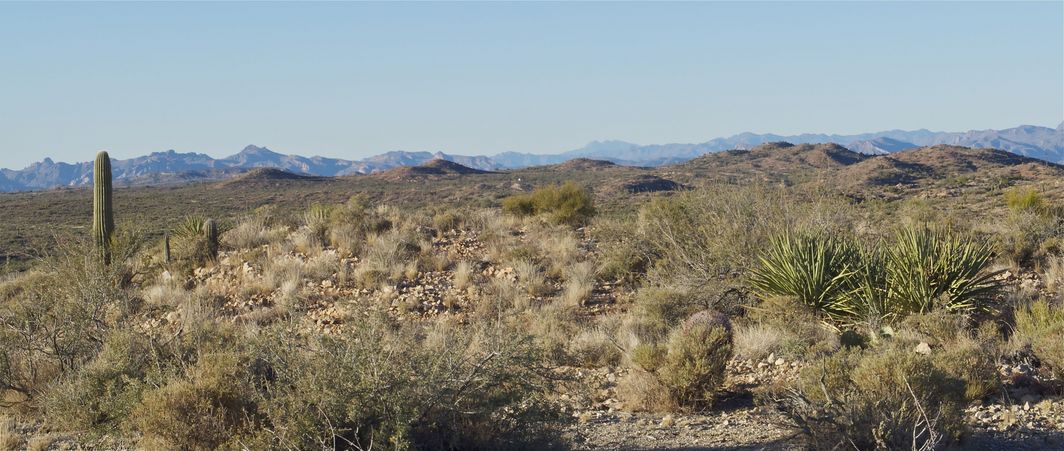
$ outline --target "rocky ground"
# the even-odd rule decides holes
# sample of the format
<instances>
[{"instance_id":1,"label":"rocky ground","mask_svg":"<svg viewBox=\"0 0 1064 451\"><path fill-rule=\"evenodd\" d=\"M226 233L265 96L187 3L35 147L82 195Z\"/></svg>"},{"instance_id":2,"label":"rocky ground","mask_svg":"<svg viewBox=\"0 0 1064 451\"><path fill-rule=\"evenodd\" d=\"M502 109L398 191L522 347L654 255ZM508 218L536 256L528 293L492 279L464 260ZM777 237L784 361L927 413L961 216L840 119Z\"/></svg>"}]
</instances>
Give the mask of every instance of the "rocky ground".
<instances>
[{"instance_id":1,"label":"rocky ground","mask_svg":"<svg viewBox=\"0 0 1064 451\"><path fill-rule=\"evenodd\" d=\"M564 430L564 438L574 449L710 449L717 450L802 449L802 436L780 413L755 403L753 394L758 387L795 378L801 369L800 364L772 355L759 361L737 359L730 362L724 390L713 409L707 412L662 414L632 411L619 400L618 383L627 371L621 368L562 368L571 382L558 396L574 421ZM439 253L470 262L472 274L479 282L463 289L455 287L453 271L424 271L396 286L368 289L354 287L344 276L359 263L357 259L339 256L333 249L312 257L296 253L269 257L273 261L288 259L303 265L312 265L315 258L335 262L339 270L318 280L308 280L300 287L282 287L273 291L225 290L221 309L236 321L249 320L286 301L282 298L298 291L306 327L325 333L335 333L357 316L360 302L389 306L391 314L412 319L447 314L462 318L464 308L478 296L478 286L496 277L516 280L515 269L480 260L485 248L475 236L463 233L434 238L432 245ZM1064 449L1064 398L1059 393L1059 382L1050 380L1024 361L1001 366L1002 395L966 409L971 434L957 449L996 450ZM265 277L266 268L246 261L239 253L226 253L211 267L197 269L185 286L241 287ZM90 445L71 437L39 432L40 425L17 423L8 426L23 437L33 437L35 449L120 449L113 443ZM583 313L592 316L616 309L616 300L626 295L616 285L597 283ZM155 330L180 321L184 313L179 309L148 320L142 327ZM1036 276L1003 274L1010 283L1040 291L1047 290Z\"/></svg>"}]
</instances>

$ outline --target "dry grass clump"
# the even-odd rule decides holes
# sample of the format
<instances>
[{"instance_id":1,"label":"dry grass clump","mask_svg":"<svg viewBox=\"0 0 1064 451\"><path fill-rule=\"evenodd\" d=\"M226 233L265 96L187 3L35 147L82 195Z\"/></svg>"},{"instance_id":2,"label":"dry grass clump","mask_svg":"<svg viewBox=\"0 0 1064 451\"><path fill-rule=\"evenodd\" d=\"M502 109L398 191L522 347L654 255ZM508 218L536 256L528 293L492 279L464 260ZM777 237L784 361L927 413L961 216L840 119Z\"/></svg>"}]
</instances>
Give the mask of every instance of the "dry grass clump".
<instances>
[{"instance_id":1,"label":"dry grass clump","mask_svg":"<svg viewBox=\"0 0 1064 451\"><path fill-rule=\"evenodd\" d=\"M744 325L740 325L735 328L734 343L736 356L745 359L756 361L760 361L773 354L781 355L786 342L792 338L784 331L778 328L761 323L752 323Z\"/></svg>"},{"instance_id":2,"label":"dry grass clump","mask_svg":"<svg viewBox=\"0 0 1064 451\"><path fill-rule=\"evenodd\" d=\"M158 306L174 306L179 305L185 301L189 295L189 293L180 282L177 277L164 273L159 275L159 281L143 290L143 296L145 300L149 305Z\"/></svg>"},{"instance_id":3,"label":"dry grass clump","mask_svg":"<svg viewBox=\"0 0 1064 451\"><path fill-rule=\"evenodd\" d=\"M1058 298L1064 298L1064 256L1053 256L1048 258L1042 273L1042 278L1047 288L1052 294Z\"/></svg>"},{"instance_id":4,"label":"dry grass clump","mask_svg":"<svg viewBox=\"0 0 1064 451\"><path fill-rule=\"evenodd\" d=\"M562 301L566 304L571 305L582 306L588 301L594 290L595 277L594 264L589 261L585 261L574 264L570 269L565 281L562 297Z\"/></svg>"},{"instance_id":5,"label":"dry grass clump","mask_svg":"<svg viewBox=\"0 0 1064 451\"><path fill-rule=\"evenodd\" d=\"M1039 360L1058 377L1064 377L1064 318L1064 309L1059 302L1054 303L1041 299L1024 306L1019 306L1015 313L1015 328L1012 340L1019 346L1030 349Z\"/></svg>"},{"instance_id":6,"label":"dry grass clump","mask_svg":"<svg viewBox=\"0 0 1064 451\"><path fill-rule=\"evenodd\" d=\"M608 366L617 366L623 358L624 350L615 340L616 333L622 319L620 315L606 315L594 323L576 326L579 330L568 342L568 353L574 362L580 366L596 368Z\"/></svg>"},{"instance_id":7,"label":"dry grass clump","mask_svg":"<svg viewBox=\"0 0 1064 451\"><path fill-rule=\"evenodd\" d=\"M278 242L284 239L288 233L287 227L275 224L272 210L260 208L242 220L234 227L222 235L222 240L225 245L233 249L250 249Z\"/></svg>"},{"instance_id":8,"label":"dry grass clump","mask_svg":"<svg viewBox=\"0 0 1064 451\"><path fill-rule=\"evenodd\" d=\"M457 263L454 270L452 285L456 290L465 290L472 286L474 280L474 276L472 266L468 261L463 260Z\"/></svg>"},{"instance_id":9,"label":"dry grass clump","mask_svg":"<svg viewBox=\"0 0 1064 451\"><path fill-rule=\"evenodd\" d=\"M0 415L0 451L14 451L20 449L23 445L23 439L18 433L16 429L15 419L5 415Z\"/></svg>"},{"instance_id":10,"label":"dry grass clump","mask_svg":"<svg viewBox=\"0 0 1064 451\"><path fill-rule=\"evenodd\" d=\"M899 324L897 333L893 338L897 345L913 349L921 343L927 343L931 349L931 360L935 366L949 375L963 382L965 399L972 402L979 401L1000 389L1000 382L998 374L998 365L1003 353L1003 340L994 322L987 322L972 331L968 326L968 319L963 316L942 311L937 311L924 314L912 315Z\"/></svg>"},{"instance_id":11,"label":"dry grass clump","mask_svg":"<svg viewBox=\"0 0 1064 451\"><path fill-rule=\"evenodd\" d=\"M531 260L524 259L520 259L511 263L517 278L517 283L528 294L532 296L540 296L546 293L549 287L542 271L537 263Z\"/></svg>"}]
</instances>

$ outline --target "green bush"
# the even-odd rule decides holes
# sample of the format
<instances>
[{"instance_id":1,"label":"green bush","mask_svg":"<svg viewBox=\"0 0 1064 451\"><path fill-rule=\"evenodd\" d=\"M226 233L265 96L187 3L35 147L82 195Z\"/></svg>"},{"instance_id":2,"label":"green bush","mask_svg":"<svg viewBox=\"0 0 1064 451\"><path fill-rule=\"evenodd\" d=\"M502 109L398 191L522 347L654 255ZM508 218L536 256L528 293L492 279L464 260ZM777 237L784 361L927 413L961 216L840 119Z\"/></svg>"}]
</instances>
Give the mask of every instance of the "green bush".
<instances>
[{"instance_id":1,"label":"green bush","mask_svg":"<svg viewBox=\"0 0 1064 451\"><path fill-rule=\"evenodd\" d=\"M666 347L667 353L657 372L659 379L679 406L689 408L702 408L711 406L715 396L724 381L726 366L733 353L732 344L733 340L730 322L722 314L709 311L703 311L691 316L679 327L671 333Z\"/></svg>"},{"instance_id":2,"label":"green bush","mask_svg":"<svg viewBox=\"0 0 1064 451\"><path fill-rule=\"evenodd\" d=\"M1035 188L1031 187L1014 187L1006 192L1004 195L1005 202L1009 209L1015 212L1020 212L1029 211L1039 213L1043 213L1048 210L1046 201L1039 191Z\"/></svg>"},{"instance_id":3,"label":"green bush","mask_svg":"<svg viewBox=\"0 0 1064 451\"><path fill-rule=\"evenodd\" d=\"M55 254L40 262L38 270L4 283L0 299L0 368L0 391L12 390L27 396L36 395L50 383L70 374L95 357L111 333L138 311L140 304L127 287L131 274L131 260L137 249L135 240L119 233L111 244L111 265L98 265L95 246L87 240L62 238L57 241Z\"/></svg>"},{"instance_id":4,"label":"green bush","mask_svg":"<svg viewBox=\"0 0 1064 451\"><path fill-rule=\"evenodd\" d=\"M1000 382L997 370L1002 346L1000 333L993 322L987 322L972 330L968 327L968 319L961 315L942 310L927 313L910 315L901 322L894 337L897 345L912 349L923 341L931 347L931 359L937 367L951 376L963 381L965 385L965 396L968 401L978 401L1000 389Z\"/></svg>"},{"instance_id":5,"label":"green bush","mask_svg":"<svg viewBox=\"0 0 1064 451\"><path fill-rule=\"evenodd\" d=\"M144 379L151 368L152 357L148 338L131 331L121 331L110 334L100 353L70 377L50 387L44 395L41 403L46 416L53 425L72 431L99 430L106 432L114 432L122 422L126 420L135 405L139 402L141 394L145 387Z\"/></svg>"},{"instance_id":6,"label":"green bush","mask_svg":"<svg viewBox=\"0 0 1064 451\"><path fill-rule=\"evenodd\" d=\"M328 337L316 336L295 340L281 328L272 329L258 344L260 359L268 364L270 378L263 380L257 401L262 417L262 426L241 440L251 448L322 449L347 449L377 447L388 449L479 449L535 446L537 440L549 441L553 434L545 421L558 419L539 396L546 381L538 371L541 356L529 337L513 332L515 327L492 324L475 331L441 325L425 330L415 326L396 327L383 318L369 317L349 333Z\"/></svg>"},{"instance_id":7,"label":"green bush","mask_svg":"<svg viewBox=\"0 0 1064 451\"><path fill-rule=\"evenodd\" d=\"M958 439L964 431L964 383L936 367L930 358L902 348L883 347L866 350L851 348L813 362L803 369L797 382L767 391L767 398L789 417L810 440L813 449L936 449Z\"/></svg>"},{"instance_id":8,"label":"green bush","mask_svg":"<svg viewBox=\"0 0 1064 451\"><path fill-rule=\"evenodd\" d=\"M226 445L235 446L238 433L246 429L251 421L257 416L254 391L247 369L249 365L246 357L234 352L205 353L184 376L171 380L163 386L145 392L141 402L133 409L130 419L131 428L140 433L140 446L147 449L214 450Z\"/></svg>"},{"instance_id":9,"label":"green bush","mask_svg":"<svg viewBox=\"0 0 1064 451\"><path fill-rule=\"evenodd\" d=\"M672 330L665 343L643 342L629 350L629 359L637 368L633 369L632 380L626 382L622 395L629 404L637 408L648 409L677 407L696 410L711 407L715 396L724 381L726 366L733 353L733 338L731 324L724 315L713 311L704 310L694 314ZM648 381L651 375L654 382Z\"/></svg>"},{"instance_id":10,"label":"green bush","mask_svg":"<svg viewBox=\"0 0 1064 451\"><path fill-rule=\"evenodd\" d=\"M552 223L559 224L577 225L586 223L595 213L591 194L584 188L572 182L567 182L562 185L554 185L538 188L529 194L513 195L502 200L502 208L504 212L517 216L546 216Z\"/></svg>"},{"instance_id":11,"label":"green bush","mask_svg":"<svg viewBox=\"0 0 1064 451\"><path fill-rule=\"evenodd\" d=\"M1045 300L1038 300L1026 306L1017 308L1015 315L1015 330L1013 338L1024 346L1028 346L1044 366L1050 369L1059 377L1064 377L1064 321L1064 307L1058 304L1052 304Z\"/></svg>"}]
</instances>

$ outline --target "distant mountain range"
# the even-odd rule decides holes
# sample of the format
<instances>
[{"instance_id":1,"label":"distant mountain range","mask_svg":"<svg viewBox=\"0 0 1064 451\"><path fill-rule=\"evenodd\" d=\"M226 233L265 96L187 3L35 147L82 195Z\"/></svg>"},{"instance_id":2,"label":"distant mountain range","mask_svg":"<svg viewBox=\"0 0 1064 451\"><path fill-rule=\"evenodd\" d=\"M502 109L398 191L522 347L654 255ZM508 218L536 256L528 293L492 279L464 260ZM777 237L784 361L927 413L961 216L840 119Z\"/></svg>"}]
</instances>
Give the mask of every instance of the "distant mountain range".
<instances>
[{"instance_id":1,"label":"distant mountain range","mask_svg":"<svg viewBox=\"0 0 1064 451\"><path fill-rule=\"evenodd\" d=\"M784 135L745 133L696 144L667 144L641 145L620 141L594 141L581 148L557 154L500 153L492 156L464 156L441 153L395 151L357 160L279 154L264 147L251 145L234 155L220 159L197 153L181 153L171 150L125 160L112 160L112 172L117 184L126 186L175 184L201 180L223 179L256 168L275 168L298 174L321 176L341 176L373 173L399 167L420 165L433 160L451 161L474 169L490 171L560 163L577 158L599 159L625 165L656 166L684 162L705 154L734 149L749 149L765 143L784 141L796 144L836 143L856 152L867 154L888 154L912 148L940 144L980 148L993 148L1056 163L1064 163L1064 122L1055 128L1026 125L1002 130L976 130L965 132L935 132L924 129L912 131L896 130L850 135L818 134ZM92 162L63 163L46 158L21 170L0 169L0 191L26 191L90 185L92 176Z\"/></svg>"}]
</instances>

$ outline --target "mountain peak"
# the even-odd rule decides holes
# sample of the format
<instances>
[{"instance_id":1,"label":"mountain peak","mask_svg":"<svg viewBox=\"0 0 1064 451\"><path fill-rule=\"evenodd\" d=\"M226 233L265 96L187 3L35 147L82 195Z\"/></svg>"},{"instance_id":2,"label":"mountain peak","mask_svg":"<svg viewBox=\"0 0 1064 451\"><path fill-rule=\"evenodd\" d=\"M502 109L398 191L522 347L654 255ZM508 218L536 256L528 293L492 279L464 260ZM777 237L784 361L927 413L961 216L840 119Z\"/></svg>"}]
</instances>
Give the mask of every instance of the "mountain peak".
<instances>
[{"instance_id":1,"label":"mountain peak","mask_svg":"<svg viewBox=\"0 0 1064 451\"><path fill-rule=\"evenodd\" d=\"M262 154L274 154L276 153L265 147L261 147L254 145L247 145L239 154L255 154L257 155Z\"/></svg>"}]
</instances>

